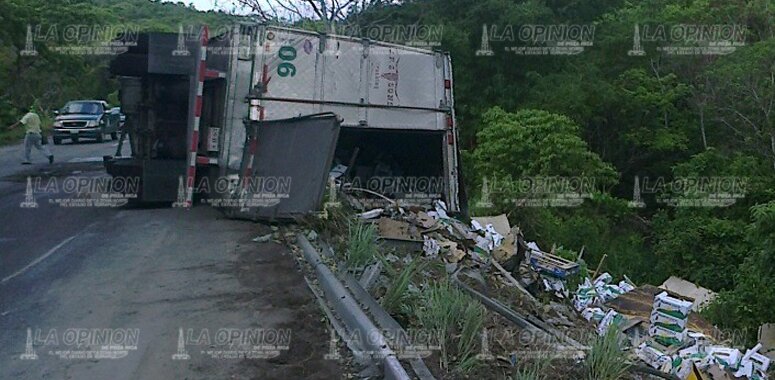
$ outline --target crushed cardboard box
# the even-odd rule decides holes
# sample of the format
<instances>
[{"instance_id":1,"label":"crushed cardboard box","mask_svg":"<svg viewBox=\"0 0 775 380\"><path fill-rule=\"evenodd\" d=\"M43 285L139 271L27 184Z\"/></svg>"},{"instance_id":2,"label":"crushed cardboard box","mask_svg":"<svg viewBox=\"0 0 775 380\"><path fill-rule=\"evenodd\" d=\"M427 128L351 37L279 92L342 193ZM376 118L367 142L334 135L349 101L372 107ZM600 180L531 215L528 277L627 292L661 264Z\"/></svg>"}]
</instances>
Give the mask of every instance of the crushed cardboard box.
<instances>
[{"instance_id":1,"label":"crushed cardboard box","mask_svg":"<svg viewBox=\"0 0 775 380\"><path fill-rule=\"evenodd\" d=\"M702 287L678 277L671 276L658 287L686 299L692 300L692 311L699 311L716 297L716 293L708 289Z\"/></svg>"}]
</instances>

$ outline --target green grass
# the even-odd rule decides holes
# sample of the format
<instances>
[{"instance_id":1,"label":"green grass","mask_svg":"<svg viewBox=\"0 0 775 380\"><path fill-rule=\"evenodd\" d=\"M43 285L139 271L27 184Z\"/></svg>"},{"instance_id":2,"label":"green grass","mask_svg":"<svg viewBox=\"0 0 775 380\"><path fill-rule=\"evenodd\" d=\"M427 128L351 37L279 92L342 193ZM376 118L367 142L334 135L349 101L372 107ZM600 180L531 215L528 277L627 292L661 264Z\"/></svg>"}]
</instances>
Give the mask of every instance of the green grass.
<instances>
[{"instance_id":1,"label":"green grass","mask_svg":"<svg viewBox=\"0 0 775 380\"><path fill-rule=\"evenodd\" d=\"M550 361L547 354L547 358L535 360L521 366L512 378L514 380L546 380L552 378L556 378L556 376L551 376L549 372L549 367Z\"/></svg>"},{"instance_id":2,"label":"green grass","mask_svg":"<svg viewBox=\"0 0 775 380\"><path fill-rule=\"evenodd\" d=\"M612 380L623 379L628 370L627 360L619 341L619 333L616 328L612 327L608 329L605 335L598 337L593 343L585 362L586 375L588 380Z\"/></svg>"},{"instance_id":3,"label":"green grass","mask_svg":"<svg viewBox=\"0 0 775 380\"><path fill-rule=\"evenodd\" d=\"M5 129L5 126L0 126L0 146L10 145L21 142L24 137L25 132L23 127L18 127L12 130Z\"/></svg>"},{"instance_id":4,"label":"green grass","mask_svg":"<svg viewBox=\"0 0 775 380\"><path fill-rule=\"evenodd\" d=\"M378 251L377 242L377 234L375 226L371 224L367 224L356 221L351 221L348 226L348 234L346 254L346 262L349 268L356 268L361 267L369 263L373 262Z\"/></svg>"},{"instance_id":5,"label":"green grass","mask_svg":"<svg viewBox=\"0 0 775 380\"><path fill-rule=\"evenodd\" d=\"M384 309L390 314L395 315L401 311L402 307L409 298L408 289L411 281L415 274L425 268L426 263L416 258L409 263L399 272L390 269L387 273L393 277L389 286L387 287L386 292L381 301ZM383 259L384 266L390 268L392 264Z\"/></svg>"},{"instance_id":6,"label":"green grass","mask_svg":"<svg viewBox=\"0 0 775 380\"><path fill-rule=\"evenodd\" d=\"M429 285L424 289L420 300L421 304L416 309L416 317L425 329L439 331L442 337L440 358L442 367L449 371L452 358L457 363L454 369L464 373L476 366L475 354L484 321L484 310L483 306L451 285L447 280Z\"/></svg>"}]
</instances>

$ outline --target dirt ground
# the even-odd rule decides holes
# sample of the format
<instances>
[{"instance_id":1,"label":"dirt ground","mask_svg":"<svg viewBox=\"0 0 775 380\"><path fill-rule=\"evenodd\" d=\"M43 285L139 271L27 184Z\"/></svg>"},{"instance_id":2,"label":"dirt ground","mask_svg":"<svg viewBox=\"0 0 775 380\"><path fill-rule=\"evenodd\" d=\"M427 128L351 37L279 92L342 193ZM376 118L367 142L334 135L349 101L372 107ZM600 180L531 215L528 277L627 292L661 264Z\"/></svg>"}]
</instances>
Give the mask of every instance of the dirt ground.
<instances>
[{"instance_id":1,"label":"dirt ground","mask_svg":"<svg viewBox=\"0 0 775 380\"><path fill-rule=\"evenodd\" d=\"M262 294L262 298L248 297L243 301L246 309L251 309L258 313L267 308L282 314L277 324L277 328L290 328L294 333L289 351L273 359L252 362L251 367L266 378L305 379L324 379L341 378L343 374L337 361L323 359L329 348L329 334L322 312L315 302L291 254L286 247L275 242L256 243L246 239L241 241L236 251L238 258L236 266L237 277L241 284L255 292Z\"/></svg>"}]
</instances>

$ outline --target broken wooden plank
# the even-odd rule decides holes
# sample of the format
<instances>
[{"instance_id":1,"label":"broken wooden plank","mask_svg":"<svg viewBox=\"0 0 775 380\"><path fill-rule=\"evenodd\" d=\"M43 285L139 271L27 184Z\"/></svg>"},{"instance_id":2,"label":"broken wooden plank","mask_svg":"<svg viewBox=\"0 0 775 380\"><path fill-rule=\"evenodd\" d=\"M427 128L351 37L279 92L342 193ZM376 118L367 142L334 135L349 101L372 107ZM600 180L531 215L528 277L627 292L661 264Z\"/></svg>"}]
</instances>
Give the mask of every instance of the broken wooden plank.
<instances>
[{"instance_id":1,"label":"broken wooden plank","mask_svg":"<svg viewBox=\"0 0 775 380\"><path fill-rule=\"evenodd\" d=\"M509 281L511 283L515 286L531 300L535 303L538 303L538 300L526 289L506 270L496 261L494 259L492 262L493 266L501 272Z\"/></svg>"}]
</instances>

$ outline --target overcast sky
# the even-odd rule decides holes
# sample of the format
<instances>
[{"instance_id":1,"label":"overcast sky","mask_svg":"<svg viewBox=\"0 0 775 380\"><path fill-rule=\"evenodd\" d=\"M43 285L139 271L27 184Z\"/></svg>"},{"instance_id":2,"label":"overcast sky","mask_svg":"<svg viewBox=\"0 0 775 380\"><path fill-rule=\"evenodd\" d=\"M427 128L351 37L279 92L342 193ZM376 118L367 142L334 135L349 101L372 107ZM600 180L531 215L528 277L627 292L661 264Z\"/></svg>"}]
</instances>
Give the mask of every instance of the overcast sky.
<instances>
[{"instance_id":1,"label":"overcast sky","mask_svg":"<svg viewBox=\"0 0 775 380\"><path fill-rule=\"evenodd\" d=\"M185 4L193 4L196 9L201 11L216 10L223 10L235 14L252 14L251 10L243 7L236 9L235 7L236 1L230 0L161 0L164 2L168 2L177 3L181 2Z\"/></svg>"},{"instance_id":2,"label":"overcast sky","mask_svg":"<svg viewBox=\"0 0 775 380\"><path fill-rule=\"evenodd\" d=\"M192 2L196 9L203 11L211 10L216 9L214 4L218 3L218 9L222 9L227 8L227 5L231 5L228 0L162 0L168 2L174 2L172 3L182 2L186 4L191 4Z\"/></svg>"}]
</instances>

